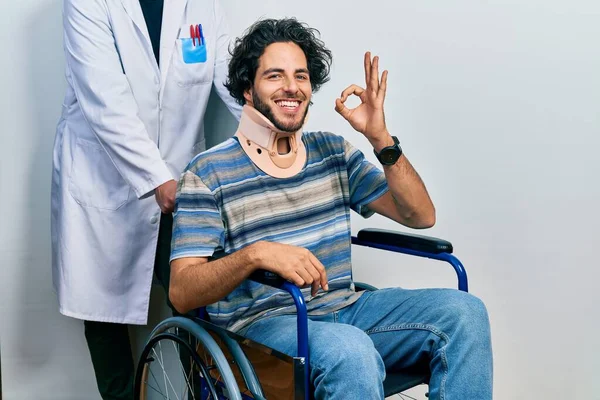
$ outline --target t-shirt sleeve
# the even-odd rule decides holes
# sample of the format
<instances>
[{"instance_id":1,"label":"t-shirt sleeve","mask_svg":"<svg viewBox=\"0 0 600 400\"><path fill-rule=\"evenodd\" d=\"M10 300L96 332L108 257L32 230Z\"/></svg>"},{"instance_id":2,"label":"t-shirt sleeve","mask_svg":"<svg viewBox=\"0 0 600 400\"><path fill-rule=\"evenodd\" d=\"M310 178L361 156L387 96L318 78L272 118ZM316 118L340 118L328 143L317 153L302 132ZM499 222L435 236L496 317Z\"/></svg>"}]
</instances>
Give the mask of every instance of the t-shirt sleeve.
<instances>
[{"instance_id":1,"label":"t-shirt sleeve","mask_svg":"<svg viewBox=\"0 0 600 400\"><path fill-rule=\"evenodd\" d=\"M367 205L380 197L389 190L384 173L374 165L364 158L364 154L347 141L345 141L345 158L349 180L350 200L350 205L352 209L365 218L370 217L375 212L367 207Z\"/></svg>"},{"instance_id":2,"label":"t-shirt sleeve","mask_svg":"<svg viewBox=\"0 0 600 400\"><path fill-rule=\"evenodd\" d=\"M187 170L182 176L178 185L174 218L173 233L170 260L186 257L211 257L216 251L223 251L225 231L220 212L212 192L196 174Z\"/></svg>"}]
</instances>

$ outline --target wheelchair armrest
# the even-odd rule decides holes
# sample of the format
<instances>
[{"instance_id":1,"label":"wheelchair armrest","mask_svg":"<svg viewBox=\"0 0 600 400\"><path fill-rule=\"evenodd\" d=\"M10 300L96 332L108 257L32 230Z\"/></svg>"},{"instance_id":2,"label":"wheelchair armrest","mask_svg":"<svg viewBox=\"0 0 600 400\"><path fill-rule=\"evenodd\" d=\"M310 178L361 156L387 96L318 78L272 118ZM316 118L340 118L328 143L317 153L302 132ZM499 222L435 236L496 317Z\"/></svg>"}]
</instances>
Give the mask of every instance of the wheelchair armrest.
<instances>
[{"instance_id":1,"label":"wheelchair armrest","mask_svg":"<svg viewBox=\"0 0 600 400\"><path fill-rule=\"evenodd\" d=\"M276 274L265 270L258 270L250 275L249 279L256 282L269 286L281 289L283 284L286 282L283 278Z\"/></svg>"},{"instance_id":2,"label":"wheelchair armrest","mask_svg":"<svg viewBox=\"0 0 600 400\"><path fill-rule=\"evenodd\" d=\"M398 232L380 229L369 228L360 230L356 237L361 241L369 242L400 247L407 249L424 252L436 254L453 252L453 245L448 241L433 237Z\"/></svg>"},{"instance_id":3,"label":"wheelchair armrest","mask_svg":"<svg viewBox=\"0 0 600 400\"><path fill-rule=\"evenodd\" d=\"M359 231L357 237L351 236L352 244L385 250L420 257L424 257L447 262L453 267L457 275L459 290L468 292L468 281L466 272L461 262L452 254L453 250L452 244L448 241L432 237L390 231L370 228Z\"/></svg>"}]
</instances>

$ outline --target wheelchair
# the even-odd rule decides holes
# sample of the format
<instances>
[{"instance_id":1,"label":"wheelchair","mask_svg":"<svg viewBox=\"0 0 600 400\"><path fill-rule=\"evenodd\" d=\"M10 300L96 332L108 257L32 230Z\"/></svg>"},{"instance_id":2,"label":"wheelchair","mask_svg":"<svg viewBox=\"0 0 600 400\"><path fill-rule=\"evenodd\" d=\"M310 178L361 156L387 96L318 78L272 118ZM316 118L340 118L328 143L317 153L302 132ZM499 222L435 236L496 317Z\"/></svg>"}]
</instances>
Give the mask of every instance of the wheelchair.
<instances>
[{"instance_id":1,"label":"wheelchair","mask_svg":"<svg viewBox=\"0 0 600 400\"><path fill-rule=\"evenodd\" d=\"M269 272L259 270L249 278L255 281L288 292L294 300L297 310L297 324L298 348L296 356L291 357L210 323L204 309L199 309L196 316L180 316L168 318L157 325L152 332L141 354L136 371L134 390L136 400L166 399L189 400L216 400L283 399L306 400L313 398L309 378L308 316L305 302L298 287ZM377 229L364 229L351 238L352 244L448 262L454 268L458 279L458 290L468 292L468 284L466 272L462 264L453 254L453 247L450 242L436 238ZM384 383L385 397L403 392L415 386L428 383L428 370L387 373ZM377 289L367 284L355 282L356 291Z\"/></svg>"}]
</instances>

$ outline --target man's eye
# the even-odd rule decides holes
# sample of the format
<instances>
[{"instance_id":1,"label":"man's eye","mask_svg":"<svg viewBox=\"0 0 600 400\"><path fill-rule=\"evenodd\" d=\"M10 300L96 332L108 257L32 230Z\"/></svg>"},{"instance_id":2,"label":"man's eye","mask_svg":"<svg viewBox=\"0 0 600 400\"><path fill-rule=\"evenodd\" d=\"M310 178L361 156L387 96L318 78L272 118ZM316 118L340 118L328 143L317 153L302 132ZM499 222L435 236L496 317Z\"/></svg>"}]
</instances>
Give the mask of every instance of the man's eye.
<instances>
[{"instance_id":1,"label":"man's eye","mask_svg":"<svg viewBox=\"0 0 600 400\"><path fill-rule=\"evenodd\" d=\"M297 79L302 80L308 80L308 76L304 75L299 75L298 74Z\"/></svg>"},{"instance_id":2,"label":"man's eye","mask_svg":"<svg viewBox=\"0 0 600 400\"><path fill-rule=\"evenodd\" d=\"M275 75L271 75L267 78L270 79L276 79L280 77L280 75L278 74L273 74Z\"/></svg>"}]
</instances>

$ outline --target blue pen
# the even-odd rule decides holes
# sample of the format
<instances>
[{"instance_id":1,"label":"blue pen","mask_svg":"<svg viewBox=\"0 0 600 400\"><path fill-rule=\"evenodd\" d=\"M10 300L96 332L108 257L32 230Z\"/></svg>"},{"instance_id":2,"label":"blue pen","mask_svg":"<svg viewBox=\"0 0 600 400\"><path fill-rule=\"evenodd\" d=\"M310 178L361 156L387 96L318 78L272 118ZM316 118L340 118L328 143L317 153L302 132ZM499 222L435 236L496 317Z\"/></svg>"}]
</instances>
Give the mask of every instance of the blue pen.
<instances>
[{"instance_id":1,"label":"blue pen","mask_svg":"<svg viewBox=\"0 0 600 400\"><path fill-rule=\"evenodd\" d=\"M203 25L199 24L199 38L201 45L205 44L205 42L203 32L202 26Z\"/></svg>"}]
</instances>

